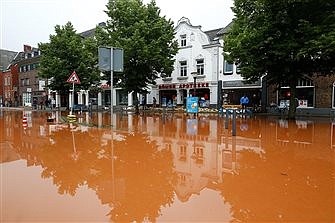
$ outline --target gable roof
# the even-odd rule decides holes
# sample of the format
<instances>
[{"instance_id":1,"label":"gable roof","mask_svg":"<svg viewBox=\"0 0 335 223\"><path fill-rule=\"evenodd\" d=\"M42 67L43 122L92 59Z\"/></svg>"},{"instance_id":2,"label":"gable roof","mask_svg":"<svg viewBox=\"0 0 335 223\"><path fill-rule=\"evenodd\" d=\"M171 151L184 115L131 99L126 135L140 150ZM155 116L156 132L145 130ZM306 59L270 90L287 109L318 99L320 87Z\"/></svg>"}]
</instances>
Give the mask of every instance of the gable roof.
<instances>
[{"instance_id":1,"label":"gable roof","mask_svg":"<svg viewBox=\"0 0 335 223\"><path fill-rule=\"evenodd\" d=\"M218 35L219 31L223 28L218 28L220 29L216 29L203 32L209 37L210 42L216 42L218 41L218 37L221 35Z\"/></svg>"},{"instance_id":2,"label":"gable roof","mask_svg":"<svg viewBox=\"0 0 335 223\"><path fill-rule=\"evenodd\" d=\"M95 28L79 33L83 38L86 38L95 36L95 32L96 28ZM98 26L103 27L107 26L106 25L106 23L104 22L102 22L98 24Z\"/></svg>"},{"instance_id":3,"label":"gable roof","mask_svg":"<svg viewBox=\"0 0 335 223\"><path fill-rule=\"evenodd\" d=\"M220 35L220 36L225 34L228 33L228 32L231 28L233 24L233 21L231 21L228 25L220 30L217 34Z\"/></svg>"},{"instance_id":4,"label":"gable roof","mask_svg":"<svg viewBox=\"0 0 335 223\"><path fill-rule=\"evenodd\" d=\"M1 55L0 62L0 70L4 70L3 71L7 70L8 67L11 63L17 54L17 52L6 50L0 49L0 57Z\"/></svg>"}]
</instances>

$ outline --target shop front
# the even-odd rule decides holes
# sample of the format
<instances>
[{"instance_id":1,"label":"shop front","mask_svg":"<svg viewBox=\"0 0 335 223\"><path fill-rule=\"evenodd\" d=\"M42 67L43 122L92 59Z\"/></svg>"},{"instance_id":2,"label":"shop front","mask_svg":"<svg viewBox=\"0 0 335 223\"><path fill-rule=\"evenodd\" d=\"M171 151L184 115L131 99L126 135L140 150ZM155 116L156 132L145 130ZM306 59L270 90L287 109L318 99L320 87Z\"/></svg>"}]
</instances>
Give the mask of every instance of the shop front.
<instances>
[{"instance_id":1,"label":"shop front","mask_svg":"<svg viewBox=\"0 0 335 223\"><path fill-rule=\"evenodd\" d=\"M237 80L235 81L223 81L223 86L222 97L223 105L239 105L240 103L240 99L243 95L244 96L248 97L249 101L248 105L246 106L253 108L253 110L259 110L262 103L261 101L262 95L262 85L260 80L254 83L246 83L242 81Z\"/></svg>"},{"instance_id":2,"label":"shop front","mask_svg":"<svg viewBox=\"0 0 335 223\"><path fill-rule=\"evenodd\" d=\"M186 106L186 98L189 96L195 96L199 97L200 108L201 107L209 107L211 103L210 104L211 97L210 84L205 82L200 82L195 84L197 85L195 87L193 83L169 84L162 84L158 86L159 90L159 92L160 104L164 106L166 102L167 106L171 105L176 106ZM212 91L215 92L217 91Z\"/></svg>"}]
</instances>

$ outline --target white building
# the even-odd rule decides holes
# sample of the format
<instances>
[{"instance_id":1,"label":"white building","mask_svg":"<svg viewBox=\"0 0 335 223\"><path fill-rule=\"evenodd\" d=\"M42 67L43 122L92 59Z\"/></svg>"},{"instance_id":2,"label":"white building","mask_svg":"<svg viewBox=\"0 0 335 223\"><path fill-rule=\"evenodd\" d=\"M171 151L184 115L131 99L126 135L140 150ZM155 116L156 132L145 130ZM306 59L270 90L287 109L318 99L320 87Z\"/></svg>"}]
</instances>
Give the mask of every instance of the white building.
<instances>
[{"instance_id":1,"label":"white building","mask_svg":"<svg viewBox=\"0 0 335 223\"><path fill-rule=\"evenodd\" d=\"M230 27L231 23L226 27L208 31L202 31L200 26L193 26L187 18L184 17L179 20L175 29L175 37L179 44L179 50L175 57L174 69L171 75L167 76L163 76L157 80L157 86L152 86L152 90L147 99L147 103L151 105L153 97L159 98L160 105L164 101L173 103L175 105L185 105L185 98L194 94L194 84L195 82L195 95L207 102L199 106L207 106L216 107L224 95L223 102L229 104L239 104L240 97L244 94L259 102L261 97L261 81L254 84L245 84L242 77L239 72L238 66L228 63L224 60L223 49L223 36ZM196 80L193 79L196 72Z\"/></svg>"},{"instance_id":2,"label":"white building","mask_svg":"<svg viewBox=\"0 0 335 223\"><path fill-rule=\"evenodd\" d=\"M223 55L222 46L217 34L221 29L212 30L207 32L202 31L200 26L193 26L188 19L183 17L179 21L175 29L175 37L179 44L179 50L175 57L174 69L171 75L163 76L157 80L157 85L152 87L151 93L147 99L148 104L152 104L152 98L156 97L160 104L166 99L167 103L169 101L175 105L185 105L185 98L193 94L195 87L195 95L206 100L207 104L214 106L218 103L218 88L219 74L222 73ZM191 73L197 73L195 81ZM196 82L196 86L193 85Z\"/></svg>"}]
</instances>

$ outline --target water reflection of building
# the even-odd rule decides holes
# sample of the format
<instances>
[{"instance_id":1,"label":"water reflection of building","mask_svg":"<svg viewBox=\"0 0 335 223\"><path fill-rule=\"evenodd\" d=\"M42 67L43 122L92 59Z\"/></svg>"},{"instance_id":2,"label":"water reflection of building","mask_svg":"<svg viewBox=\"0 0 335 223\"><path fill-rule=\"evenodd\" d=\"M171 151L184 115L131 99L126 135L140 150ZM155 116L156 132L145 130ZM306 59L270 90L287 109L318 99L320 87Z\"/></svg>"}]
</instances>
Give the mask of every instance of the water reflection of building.
<instances>
[{"instance_id":1,"label":"water reflection of building","mask_svg":"<svg viewBox=\"0 0 335 223\"><path fill-rule=\"evenodd\" d=\"M329 147L334 148L335 124L327 122L319 124L305 120L291 122L283 120L247 119L239 119L237 123L237 137L232 137L230 131L225 129L223 120L216 116L201 116L193 123L193 119L183 114L169 114L164 121L160 115L139 116L114 114L113 119L114 126L113 131L124 134L133 134L142 133L148 135L149 140L157 142L160 150L167 149L173 153L173 159L174 169L178 176L177 182L174 186L175 192L179 200L185 202L194 194L199 194L205 187L215 189L217 184L223 183L226 174L239 174L240 164L244 151L248 150L260 156L271 149L284 149L289 148L293 150L297 148L325 148ZM51 138L54 133L68 128L68 124L46 124L46 115L35 113L26 114L31 123L27 129L23 130L21 123L22 113L12 114L8 112L0 117L2 130L1 144L5 149L7 158L1 162L11 161L21 157L27 160L28 165L41 165L39 152L46 146L52 144ZM79 122L83 124L76 126L76 131L87 134L101 145L95 145L102 148L108 144L112 138L116 140L116 136L111 137L110 120L111 116L107 113L95 113L91 116L86 112L79 117ZM107 190L97 193L102 203L110 203L114 200L110 198L115 188L118 192L115 199L122 199L125 193L124 180L116 177L114 186L109 182L107 177L96 183ZM95 132L97 130L85 124L93 121L93 127L104 127L103 131ZM94 177L96 170L92 168L89 173ZM92 152L99 152L99 148Z\"/></svg>"},{"instance_id":2,"label":"water reflection of building","mask_svg":"<svg viewBox=\"0 0 335 223\"><path fill-rule=\"evenodd\" d=\"M1 112L0 117L0 142L1 154L0 163L9 162L14 161L20 159L20 156L15 152L14 147L15 141L19 140L21 138L20 135L21 126L19 126L20 120L20 118L19 113L16 113L12 114L8 111L0 111Z\"/></svg>"},{"instance_id":3,"label":"water reflection of building","mask_svg":"<svg viewBox=\"0 0 335 223\"><path fill-rule=\"evenodd\" d=\"M243 137L231 137L228 131L222 131L222 126L217 125L223 124L218 120L216 116L201 117L196 120L196 130L188 125L192 119L190 119L183 115L174 115L172 120L167 119L163 125L161 117L148 117L139 122L142 127L141 129L146 131L152 138L152 140L156 140L161 147L170 149L174 156L174 161L175 169L178 175L178 182L175 186L175 191L179 200L186 202L193 194L199 194L201 190L207 187L214 187L211 185L223 182L224 173L233 173L238 171L238 166L239 152L245 149L250 149L259 153L262 149L260 139L255 139Z\"/></svg>"}]
</instances>

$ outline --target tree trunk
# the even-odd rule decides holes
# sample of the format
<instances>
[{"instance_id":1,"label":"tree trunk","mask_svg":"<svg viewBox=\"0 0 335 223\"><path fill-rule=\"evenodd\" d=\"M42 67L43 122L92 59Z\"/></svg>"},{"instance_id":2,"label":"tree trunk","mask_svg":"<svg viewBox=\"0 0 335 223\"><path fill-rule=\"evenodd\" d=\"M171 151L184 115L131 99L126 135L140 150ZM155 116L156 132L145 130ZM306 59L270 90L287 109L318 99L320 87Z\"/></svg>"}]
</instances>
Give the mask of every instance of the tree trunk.
<instances>
[{"instance_id":1,"label":"tree trunk","mask_svg":"<svg viewBox=\"0 0 335 223\"><path fill-rule=\"evenodd\" d=\"M139 102L138 104L139 100L137 94L137 93L135 90L133 93L133 97L135 109L135 114L139 114L140 113L139 110Z\"/></svg>"},{"instance_id":2,"label":"tree trunk","mask_svg":"<svg viewBox=\"0 0 335 223\"><path fill-rule=\"evenodd\" d=\"M296 111L296 109L298 105L298 101L296 97L296 85L295 81L291 81L293 82L290 82L290 104L288 114L288 119L295 119Z\"/></svg>"}]
</instances>

